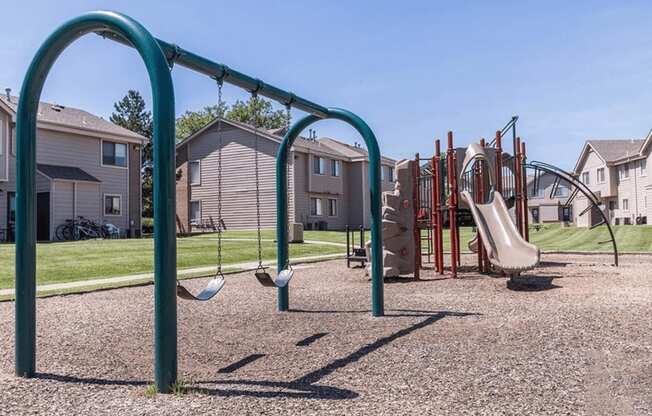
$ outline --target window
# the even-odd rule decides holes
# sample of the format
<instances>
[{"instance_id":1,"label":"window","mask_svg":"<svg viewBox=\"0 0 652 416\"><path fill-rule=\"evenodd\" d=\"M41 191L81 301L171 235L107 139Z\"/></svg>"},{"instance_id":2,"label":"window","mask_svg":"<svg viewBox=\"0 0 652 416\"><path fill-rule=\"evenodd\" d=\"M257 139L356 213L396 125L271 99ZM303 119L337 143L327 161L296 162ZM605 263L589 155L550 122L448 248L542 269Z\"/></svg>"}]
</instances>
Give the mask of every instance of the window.
<instances>
[{"instance_id":1,"label":"window","mask_svg":"<svg viewBox=\"0 0 652 416\"><path fill-rule=\"evenodd\" d=\"M329 216L333 217L337 216L337 200L335 199L329 199Z\"/></svg>"},{"instance_id":2,"label":"window","mask_svg":"<svg viewBox=\"0 0 652 416\"><path fill-rule=\"evenodd\" d=\"M201 205L201 201L190 201L190 221L192 225L197 225L201 223L201 213L202 209Z\"/></svg>"},{"instance_id":3,"label":"window","mask_svg":"<svg viewBox=\"0 0 652 416\"><path fill-rule=\"evenodd\" d=\"M16 129L10 127L11 132L10 137L11 145L10 150L11 148L10 152L14 157L16 154Z\"/></svg>"},{"instance_id":4,"label":"window","mask_svg":"<svg viewBox=\"0 0 652 416\"><path fill-rule=\"evenodd\" d=\"M628 203L628 199L623 199L622 202L622 208L624 211L628 211L629 209Z\"/></svg>"},{"instance_id":5,"label":"window","mask_svg":"<svg viewBox=\"0 0 652 416\"><path fill-rule=\"evenodd\" d=\"M127 167L127 145L123 143L118 143L107 141L102 141L102 163L104 166Z\"/></svg>"},{"instance_id":6,"label":"window","mask_svg":"<svg viewBox=\"0 0 652 416\"><path fill-rule=\"evenodd\" d=\"M642 159L641 161L640 159L640 171L641 171L640 175L643 176L647 176L647 161L646 159Z\"/></svg>"},{"instance_id":7,"label":"window","mask_svg":"<svg viewBox=\"0 0 652 416\"><path fill-rule=\"evenodd\" d=\"M582 175L582 183L583 183L589 186L590 182L589 172L583 172Z\"/></svg>"},{"instance_id":8,"label":"window","mask_svg":"<svg viewBox=\"0 0 652 416\"><path fill-rule=\"evenodd\" d=\"M121 216L121 195L113 195L105 194L104 199L104 214L107 216Z\"/></svg>"},{"instance_id":9,"label":"window","mask_svg":"<svg viewBox=\"0 0 652 416\"><path fill-rule=\"evenodd\" d=\"M571 207L563 207L562 210L562 220L565 222L570 222L571 220Z\"/></svg>"},{"instance_id":10,"label":"window","mask_svg":"<svg viewBox=\"0 0 652 416\"><path fill-rule=\"evenodd\" d=\"M381 164L381 181L384 181L385 179L385 166L382 166Z\"/></svg>"},{"instance_id":11,"label":"window","mask_svg":"<svg viewBox=\"0 0 652 416\"><path fill-rule=\"evenodd\" d=\"M315 156L313 158L313 172L314 174L323 175L325 174L325 159Z\"/></svg>"},{"instance_id":12,"label":"window","mask_svg":"<svg viewBox=\"0 0 652 416\"><path fill-rule=\"evenodd\" d=\"M199 161L190 161L189 164L189 168L190 184L193 185L201 185L201 162Z\"/></svg>"},{"instance_id":13,"label":"window","mask_svg":"<svg viewBox=\"0 0 652 416\"><path fill-rule=\"evenodd\" d=\"M389 182L393 182L395 181L394 174L394 167L388 167L388 178Z\"/></svg>"},{"instance_id":14,"label":"window","mask_svg":"<svg viewBox=\"0 0 652 416\"><path fill-rule=\"evenodd\" d=\"M623 165L622 165L619 170L619 175L620 179L628 179L629 177L629 164L627 163Z\"/></svg>"},{"instance_id":15,"label":"window","mask_svg":"<svg viewBox=\"0 0 652 416\"><path fill-rule=\"evenodd\" d=\"M538 223L540 222L539 213L539 209L537 208L532 208L531 210L532 222L534 223Z\"/></svg>"},{"instance_id":16,"label":"window","mask_svg":"<svg viewBox=\"0 0 652 416\"><path fill-rule=\"evenodd\" d=\"M316 216L321 216L322 214L322 202L320 198L311 198L311 215Z\"/></svg>"},{"instance_id":17,"label":"window","mask_svg":"<svg viewBox=\"0 0 652 416\"><path fill-rule=\"evenodd\" d=\"M331 169L331 175L334 177L339 177L340 175L341 165L341 161L337 160L332 160Z\"/></svg>"},{"instance_id":18,"label":"window","mask_svg":"<svg viewBox=\"0 0 652 416\"><path fill-rule=\"evenodd\" d=\"M612 200L610 201L609 202L609 210L613 211L614 210L618 208L616 200Z\"/></svg>"},{"instance_id":19,"label":"window","mask_svg":"<svg viewBox=\"0 0 652 416\"><path fill-rule=\"evenodd\" d=\"M563 198L564 197L568 197L569 193L569 189L568 187L563 185L559 185L556 190L555 193L555 197L559 197Z\"/></svg>"},{"instance_id":20,"label":"window","mask_svg":"<svg viewBox=\"0 0 652 416\"><path fill-rule=\"evenodd\" d=\"M604 183L605 181L605 172L604 168L599 168L597 171L597 182L600 183Z\"/></svg>"}]
</instances>

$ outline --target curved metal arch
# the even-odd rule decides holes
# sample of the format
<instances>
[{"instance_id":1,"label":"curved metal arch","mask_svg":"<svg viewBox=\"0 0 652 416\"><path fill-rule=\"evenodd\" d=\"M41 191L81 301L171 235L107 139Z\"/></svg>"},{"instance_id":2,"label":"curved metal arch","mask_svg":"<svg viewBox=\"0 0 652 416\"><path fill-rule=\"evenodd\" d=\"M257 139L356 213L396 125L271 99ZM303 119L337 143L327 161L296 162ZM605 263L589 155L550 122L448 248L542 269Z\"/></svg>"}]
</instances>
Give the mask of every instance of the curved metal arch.
<instances>
[{"instance_id":1,"label":"curved metal arch","mask_svg":"<svg viewBox=\"0 0 652 416\"><path fill-rule=\"evenodd\" d=\"M307 115L293 124L286 134L279 148L276 161L277 219L277 266L279 273L289 261L288 246L287 165L287 161L291 147L300 133L310 125L322 119L335 119L343 121L355 128L365 141L369 155L370 200L371 210L371 261L372 267L371 280L372 316L384 316L383 272L382 265L381 192L381 173L380 152L376 137L366 122L352 112L337 108L328 108L324 118L313 115ZM278 289L278 310L283 311L289 310L289 294L288 285Z\"/></svg>"},{"instance_id":2,"label":"curved metal arch","mask_svg":"<svg viewBox=\"0 0 652 416\"><path fill-rule=\"evenodd\" d=\"M108 11L98 11L84 14L63 24L48 37L38 50L29 67L22 85L17 113L17 117L16 274L16 375L31 378L35 373L36 282L35 278L36 260L36 206L35 202L36 142L36 126L38 106L43 86L49 72L59 55L75 40L86 34L100 30L110 31L124 38L136 48L144 62L149 75L153 98L154 138L154 212L156 233L155 238L155 380L159 391L167 393L177 377L176 266L175 191L174 91L167 60L154 37L140 24L126 15Z\"/></svg>"},{"instance_id":3,"label":"curved metal arch","mask_svg":"<svg viewBox=\"0 0 652 416\"><path fill-rule=\"evenodd\" d=\"M601 223L595 226L603 224L607 226L612 244L614 255L614 265L619 266L617 245L614 234L608 219L600 207L600 199L585 184L578 180L570 173L553 165L544 162L532 161L531 162L523 164L523 167L542 171L562 179L572 185L587 198L600 214L602 218Z\"/></svg>"}]
</instances>

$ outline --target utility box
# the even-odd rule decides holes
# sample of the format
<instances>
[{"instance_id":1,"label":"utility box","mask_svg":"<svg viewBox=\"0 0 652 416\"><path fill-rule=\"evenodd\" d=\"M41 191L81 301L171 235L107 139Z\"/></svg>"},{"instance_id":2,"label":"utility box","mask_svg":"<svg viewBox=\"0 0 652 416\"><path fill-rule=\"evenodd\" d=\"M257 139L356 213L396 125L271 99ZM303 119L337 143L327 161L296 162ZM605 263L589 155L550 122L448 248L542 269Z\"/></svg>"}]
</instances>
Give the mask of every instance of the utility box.
<instances>
[{"instance_id":1,"label":"utility box","mask_svg":"<svg viewBox=\"0 0 652 416\"><path fill-rule=\"evenodd\" d=\"M289 233L288 240L289 238L289 243L303 243L304 240L303 237L304 228L302 223L290 223L289 226Z\"/></svg>"}]
</instances>

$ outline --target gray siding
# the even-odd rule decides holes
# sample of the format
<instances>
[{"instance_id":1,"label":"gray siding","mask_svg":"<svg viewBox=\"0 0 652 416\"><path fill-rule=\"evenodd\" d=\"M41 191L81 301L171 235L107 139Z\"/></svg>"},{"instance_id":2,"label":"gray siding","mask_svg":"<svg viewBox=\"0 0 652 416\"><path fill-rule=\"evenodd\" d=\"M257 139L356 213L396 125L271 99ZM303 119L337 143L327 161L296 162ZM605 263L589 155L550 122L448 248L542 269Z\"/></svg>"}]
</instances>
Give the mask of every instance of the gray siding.
<instances>
[{"instance_id":1,"label":"gray siding","mask_svg":"<svg viewBox=\"0 0 652 416\"><path fill-rule=\"evenodd\" d=\"M228 229L252 229L256 227L255 169L254 160L255 137L252 133L223 125L222 138L223 142L222 161L223 185L222 189L223 199L222 210L224 220ZM218 200L217 181L218 173L218 140L217 131L214 127L189 143L189 161L201 160L201 185L190 185L190 201L201 201L202 211L202 220L208 221L211 217L217 222ZM276 226L275 163L278 144L265 138L258 137L261 214L261 227L272 228Z\"/></svg>"},{"instance_id":2,"label":"gray siding","mask_svg":"<svg viewBox=\"0 0 652 416\"><path fill-rule=\"evenodd\" d=\"M74 202L73 183L71 182L55 181L53 183L51 197L51 210L50 215L53 223L57 225L64 223L66 219L72 218L71 208ZM53 234L51 231L51 237Z\"/></svg>"},{"instance_id":3,"label":"gray siding","mask_svg":"<svg viewBox=\"0 0 652 416\"><path fill-rule=\"evenodd\" d=\"M77 196L78 200L91 204L88 208L82 207L82 211L97 214L88 217L100 223L106 220L125 230L128 225L129 206L128 185L129 169L103 166L101 162L101 139L93 137L43 130L38 130L37 137L37 162L47 164L78 167L100 180L99 191L94 191L89 195L82 195L81 191L91 188L82 187ZM66 219L74 216L73 199L66 194L60 197L55 194L59 191L68 192L68 188L72 189L72 181L69 186L64 185L53 187L51 199L51 219L51 236L54 229ZM114 194L122 196L122 211L120 216L103 217L103 194ZM6 191L15 191L15 171L16 163L14 154L9 156L9 181L3 186ZM42 178L37 180L39 189L45 190L47 179ZM6 220L6 214L0 217L0 222L4 227ZM1 208L6 211L6 200ZM98 205L100 210L95 210Z\"/></svg>"}]
</instances>

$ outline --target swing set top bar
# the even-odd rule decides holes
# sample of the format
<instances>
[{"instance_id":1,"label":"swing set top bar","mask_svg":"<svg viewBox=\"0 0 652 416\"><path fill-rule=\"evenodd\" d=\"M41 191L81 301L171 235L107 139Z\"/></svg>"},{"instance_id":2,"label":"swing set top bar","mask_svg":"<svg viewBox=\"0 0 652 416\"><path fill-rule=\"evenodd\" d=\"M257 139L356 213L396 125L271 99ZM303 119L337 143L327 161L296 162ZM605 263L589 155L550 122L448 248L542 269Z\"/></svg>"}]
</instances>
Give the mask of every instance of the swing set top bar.
<instances>
[{"instance_id":1,"label":"swing set top bar","mask_svg":"<svg viewBox=\"0 0 652 416\"><path fill-rule=\"evenodd\" d=\"M318 104L298 96L292 93L266 83L229 67L223 64L215 62L186 50L178 46L156 38L158 43L170 64L175 63L194 71L231 84L256 94L264 96L279 102L284 105L288 105L314 115L320 118L327 118L328 109ZM108 30L101 30L94 32L103 37L131 47L133 45L119 34Z\"/></svg>"}]
</instances>

